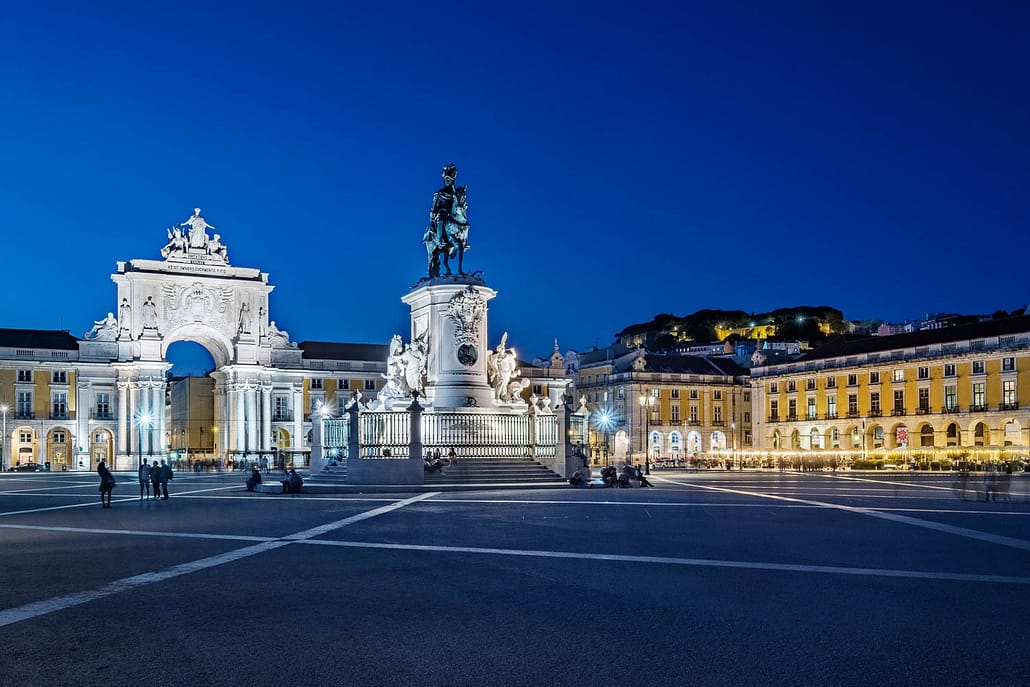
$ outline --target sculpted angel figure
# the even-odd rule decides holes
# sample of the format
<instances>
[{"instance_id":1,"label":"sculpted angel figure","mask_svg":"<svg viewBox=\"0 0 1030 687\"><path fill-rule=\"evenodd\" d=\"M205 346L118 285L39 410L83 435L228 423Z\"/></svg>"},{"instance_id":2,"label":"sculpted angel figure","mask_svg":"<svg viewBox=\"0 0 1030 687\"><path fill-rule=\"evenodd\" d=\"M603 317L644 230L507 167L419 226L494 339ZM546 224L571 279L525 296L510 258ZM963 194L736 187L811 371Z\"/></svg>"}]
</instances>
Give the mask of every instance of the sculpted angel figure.
<instances>
[{"instance_id":1,"label":"sculpted angel figure","mask_svg":"<svg viewBox=\"0 0 1030 687\"><path fill-rule=\"evenodd\" d=\"M405 346L400 335L394 335L390 344L387 362L387 371L381 375L387 381L382 393L383 397L400 398L408 397L410 391L407 382L406 371Z\"/></svg>"},{"instance_id":2,"label":"sculpted angel figure","mask_svg":"<svg viewBox=\"0 0 1030 687\"><path fill-rule=\"evenodd\" d=\"M424 378L427 370L428 358L428 346L424 334L414 339L404 350L406 385L410 391L415 392L421 395L424 393Z\"/></svg>"},{"instance_id":3,"label":"sculpted angel figure","mask_svg":"<svg viewBox=\"0 0 1030 687\"><path fill-rule=\"evenodd\" d=\"M511 380L519 374L517 367L517 357L515 351L506 347L507 332L505 332L495 350L488 355L487 365L488 383L493 387L496 399L506 402L511 401L511 391L509 387Z\"/></svg>"}]
</instances>

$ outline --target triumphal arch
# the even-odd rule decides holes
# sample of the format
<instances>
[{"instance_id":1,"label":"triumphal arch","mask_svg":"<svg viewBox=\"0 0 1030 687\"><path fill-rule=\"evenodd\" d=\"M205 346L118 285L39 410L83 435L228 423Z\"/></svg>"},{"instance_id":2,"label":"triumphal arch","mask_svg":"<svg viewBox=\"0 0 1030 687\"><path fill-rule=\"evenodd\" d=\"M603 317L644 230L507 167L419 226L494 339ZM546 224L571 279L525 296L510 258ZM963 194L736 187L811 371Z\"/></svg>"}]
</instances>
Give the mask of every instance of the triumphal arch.
<instances>
[{"instance_id":1,"label":"triumphal arch","mask_svg":"<svg viewBox=\"0 0 1030 687\"><path fill-rule=\"evenodd\" d=\"M268 283L268 274L256 269L231 265L227 247L197 207L188 219L167 229L167 243L161 250L161 260L138 259L117 263L117 272L110 276L117 286L116 307L92 327L80 344L80 360L110 363L79 376L77 392L83 400L90 398L93 387L116 388L115 464L120 470L137 466L140 456L162 455L168 424L165 400L168 347L179 341L198 342L214 359L214 432L216 453L250 460L273 452L273 434L286 425L292 446L300 446L304 432L302 352L269 316L269 295L275 287ZM80 436L89 435L88 419L80 415Z\"/></svg>"}]
</instances>

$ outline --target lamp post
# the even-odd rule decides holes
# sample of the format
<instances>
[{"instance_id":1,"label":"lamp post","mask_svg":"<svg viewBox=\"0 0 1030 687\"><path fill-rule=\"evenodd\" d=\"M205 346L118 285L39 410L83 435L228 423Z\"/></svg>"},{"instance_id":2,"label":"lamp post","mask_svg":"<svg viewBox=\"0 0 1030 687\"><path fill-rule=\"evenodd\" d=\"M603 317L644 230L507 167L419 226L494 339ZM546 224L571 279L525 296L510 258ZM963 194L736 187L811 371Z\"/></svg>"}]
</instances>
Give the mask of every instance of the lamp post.
<instances>
[{"instance_id":1,"label":"lamp post","mask_svg":"<svg viewBox=\"0 0 1030 687\"><path fill-rule=\"evenodd\" d=\"M645 474L650 476L649 435L649 427L650 413L655 404L656 400L654 395L645 393L640 395L639 400L645 421L643 426L644 430L644 437L642 443L642 447L645 454Z\"/></svg>"},{"instance_id":2,"label":"lamp post","mask_svg":"<svg viewBox=\"0 0 1030 687\"><path fill-rule=\"evenodd\" d=\"M604 458L605 465L609 464L610 455L608 437L608 433L612 424L612 418L610 414L606 412L603 412L598 415L596 422L598 427L602 430Z\"/></svg>"},{"instance_id":3,"label":"lamp post","mask_svg":"<svg viewBox=\"0 0 1030 687\"><path fill-rule=\"evenodd\" d=\"M6 470L6 466L4 465L4 461L6 458L6 443L7 439L6 426L6 419L8 407L6 404L0 406L0 412L2 412L3 420L3 435L0 439L0 471Z\"/></svg>"}]
</instances>

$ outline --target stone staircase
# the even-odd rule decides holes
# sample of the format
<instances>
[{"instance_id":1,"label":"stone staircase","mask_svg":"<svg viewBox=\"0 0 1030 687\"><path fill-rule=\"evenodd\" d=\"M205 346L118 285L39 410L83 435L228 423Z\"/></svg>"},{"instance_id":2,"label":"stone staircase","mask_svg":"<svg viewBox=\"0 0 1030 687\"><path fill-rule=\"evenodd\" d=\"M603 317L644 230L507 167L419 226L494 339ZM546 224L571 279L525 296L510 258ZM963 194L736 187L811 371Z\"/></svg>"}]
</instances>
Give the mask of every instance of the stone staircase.
<instances>
[{"instance_id":1,"label":"stone staircase","mask_svg":"<svg viewBox=\"0 0 1030 687\"><path fill-rule=\"evenodd\" d=\"M528 458L463 458L455 465L448 465L440 472L424 473L424 485L350 485L347 480L347 464L344 460L338 465L305 477L304 493L314 493L392 491L423 491L430 490L451 491L464 490L568 487L567 482L544 466Z\"/></svg>"}]
</instances>

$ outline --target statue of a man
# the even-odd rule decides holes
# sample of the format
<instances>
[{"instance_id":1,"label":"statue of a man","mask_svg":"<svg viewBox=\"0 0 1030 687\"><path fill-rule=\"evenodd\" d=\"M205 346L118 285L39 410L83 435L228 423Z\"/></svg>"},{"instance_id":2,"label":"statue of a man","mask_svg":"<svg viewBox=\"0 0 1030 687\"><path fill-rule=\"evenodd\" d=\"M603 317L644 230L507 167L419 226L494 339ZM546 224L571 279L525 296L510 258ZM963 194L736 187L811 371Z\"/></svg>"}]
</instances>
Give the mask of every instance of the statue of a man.
<instances>
[{"instance_id":1,"label":"statue of a man","mask_svg":"<svg viewBox=\"0 0 1030 687\"><path fill-rule=\"evenodd\" d=\"M208 254L217 256L227 263L227 247L222 243L220 234L215 233L212 239L208 242L207 247Z\"/></svg>"},{"instance_id":2,"label":"statue of a man","mask_svg":"<svg viewBox=\"0 0 1030 687\"><path fill-rule=\"evenodd\" d=\"M194 215L178 226L189 226L189 246L192 248L205 248L209 240L206 229L215 229L215 227L208 224L200 214L201 208L194 208Z\"/></svg>"},{"instance_id":3,"label":"statue of a man","mask_svg":"<svg viewBox=\"0 0 1030 687\"><path fill-rule=\"evenodd\" d=\"M468 228L467 215L467 193L465 187L454 187L457 171L455 165L449 164L443 168L443 186L434 194L433 207L430 214L430 224L423 238L429 257L429 277L440 276L441 260L447 275L452 273L448 262L449 258L458 255L458 274L464 274L462 264L464 252L468 248L467 241Z\"/></svg>"},{"instance_id":4,"label":"statue of a man","mask_svg":"<svg viewBox=\"0 0 1030 687\"><path fill-rule=\"evenodd\" d=\"M158 327L157 308L152 296L148 296L147 300L142 307L142 324L144 330L151 329L155 331Z\"/></svg>"},{"instance_id":5,"label":"statue of a man","mask_svg":"<svg viewBox=\"0 0 1030 687\"><path fill-rule=\"evenodd\" d=\"M517 368L517 357L515 351L506 347L507 332L505 332L495 350L489 354L487 363L488 381L494 389L496 399L505 402L511 401L511 390L509 386L511 380L518 376L519 372Z\"/></svg>"}]
</instances>

